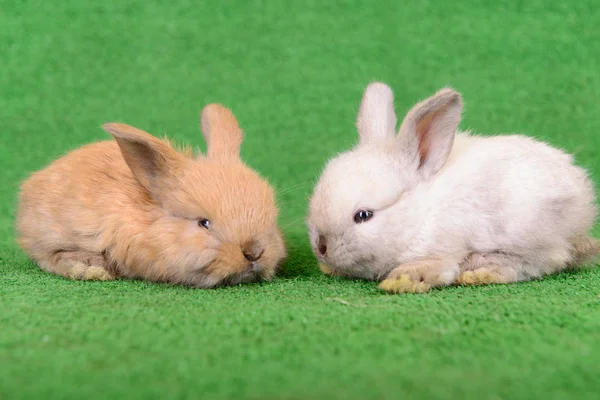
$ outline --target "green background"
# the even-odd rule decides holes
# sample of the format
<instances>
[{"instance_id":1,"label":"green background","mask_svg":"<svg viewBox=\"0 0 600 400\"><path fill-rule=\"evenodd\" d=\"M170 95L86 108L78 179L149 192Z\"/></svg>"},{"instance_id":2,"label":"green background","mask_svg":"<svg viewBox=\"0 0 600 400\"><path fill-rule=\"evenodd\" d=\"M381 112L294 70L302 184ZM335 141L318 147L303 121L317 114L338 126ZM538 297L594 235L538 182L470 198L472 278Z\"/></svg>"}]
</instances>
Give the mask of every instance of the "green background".
<instances>
[{"instance_id":1,"label":"green background","mask_svg":"<svg viewBox=\"0 0 600 400\"><path fill-rule=\"evenodd\" d=\"M0 399L118 398L395 399L412 398L455 399L597 399L600 392L600 270L557 275L541 281L503 286L443 289L424 295L388 296L372 283L321 276L311 253L304 224L307 198L326 160L356 143L354 121L362 92L370 81L381 80L394 87L398 115L442 86L451 85L464 95L465 111L461 128L487 134L523 132L570 151L598 183L600 176L600 9L596 0L564 1L410 1L178 1L132 0L82 1L0 0L0 387ZM107 121L120 121L203 148L198 113L207 102L220 102L233 110L246 134L241 156L276 185L290 257L274 282L211 290L200 290L140 282L73 282L41 272L15 245L13 227L19 181L79 145L109 138L100 126Z\"/></svg>"}]
</instances>

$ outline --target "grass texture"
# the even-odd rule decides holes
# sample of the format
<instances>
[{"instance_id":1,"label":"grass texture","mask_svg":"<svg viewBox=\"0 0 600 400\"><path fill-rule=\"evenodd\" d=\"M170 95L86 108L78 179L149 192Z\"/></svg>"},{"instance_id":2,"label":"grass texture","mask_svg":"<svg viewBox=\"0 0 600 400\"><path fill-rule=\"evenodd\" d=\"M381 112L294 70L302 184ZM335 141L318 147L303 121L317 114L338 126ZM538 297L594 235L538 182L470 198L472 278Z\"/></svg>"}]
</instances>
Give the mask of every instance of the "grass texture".
<instances>
[{"instance_id":1,"label":"grass texture","mask_svg":"<svg viewBox=\"0 0 600 400\"><path fill-rule=\"evenodd\" d=\"M564 1L347 1L334 2L312 0L260 1L122 0L86 1L0 0L0 298L0 399L193 399L597 399L600 392L600 269L566 273L539 281L511 285L437 290L425 295L385 295L372 283L321 276L310 251L304 223L308 195L326 160L356 143L354 121L363 89L372 80L383 80L395 89L398 115L442 86L451 85L464 94L465 112L461 128L487 133L523 132L570 151L598 183L600 176L600 10L596 0ZM233 110L246 134L241 156L278 187L282 222L291 255L274 282L210 290L200 290L134 281L74 282L41 272L15 245L13 228L18 184L30 173L79 145L108 138L100 124L117 120L203 148L199 127L199 111L208 102L221 102Z\"/></svg>"}]
</instances>

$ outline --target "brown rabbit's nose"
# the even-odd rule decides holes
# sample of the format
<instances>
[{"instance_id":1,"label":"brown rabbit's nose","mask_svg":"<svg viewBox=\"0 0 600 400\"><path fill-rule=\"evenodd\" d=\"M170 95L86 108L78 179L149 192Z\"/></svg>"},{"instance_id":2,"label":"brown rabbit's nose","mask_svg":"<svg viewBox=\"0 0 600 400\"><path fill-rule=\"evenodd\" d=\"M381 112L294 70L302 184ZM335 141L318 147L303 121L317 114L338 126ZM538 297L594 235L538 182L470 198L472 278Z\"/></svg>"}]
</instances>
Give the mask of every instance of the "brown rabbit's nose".
<instances>
[{"instance_id":1,"label":"brown rabbit's nose","mask_svg":"<svg viewBox=\"0 0 600 400\"><path fill-rule=\"evenodd\" d=\"M258 254L246 252L243 253L245 257L248 261L253 262L257 261L262 255L263 251L261 251Z\"/></svg>"},{"instance_id":2,"label":"brown rabbit's nose","mask_svg":"<svg viewBox=\"0 0 600 400\"><path fill-rule=\"evenodd\" d=\"M253 262L254 262L260 259L264 252L264 249L260 247L255 243L249 243L251 244L245 246L242 251L244 256L248 261Z\"/></svg>"},{"instance_id":3,"label":"brown rabbit's nose","mask_svg":"<svg viewBox=\"0 0 600 400\"><path fill-rule=\"evenodd\" d=\"M327 251L327 247L326 240L325 236L321 235L320 234L318 240L317 245L319 253L324 256Z\"/></svg>"}]
</instances>

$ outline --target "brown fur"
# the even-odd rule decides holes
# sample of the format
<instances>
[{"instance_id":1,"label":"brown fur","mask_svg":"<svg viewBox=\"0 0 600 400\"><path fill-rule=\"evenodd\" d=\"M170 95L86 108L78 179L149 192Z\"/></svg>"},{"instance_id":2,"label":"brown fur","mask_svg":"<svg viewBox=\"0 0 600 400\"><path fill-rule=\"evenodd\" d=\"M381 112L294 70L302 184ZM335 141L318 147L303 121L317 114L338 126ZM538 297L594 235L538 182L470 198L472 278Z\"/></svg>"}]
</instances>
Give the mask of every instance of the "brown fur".
<instances>
[{"instance_id":1,"label":"brown fur","mask_svg":"<svg viewBox=\"0 0 600 400\"><path fill-rule=\"evenodd\" d=\"M232 113L220 105L213 104L206 107L202 114L203 133L208 144L208 157L192 158L190 151L178 152L166 141L124 124L107 124L103 127L116 139L84 146L57 160L45 169L35 173L22 185L16 225L20 247L46 271L75 279L113 279L118 276L207 287L271 278L285 255L283 239L277 224L277 211L272 186L238 158L243 135ZM207 218L211 223L209 230L198 225L198 219ZM254 263L244 256L245 252L253 257L260 256Z\"/></svg>"}]
</instances>

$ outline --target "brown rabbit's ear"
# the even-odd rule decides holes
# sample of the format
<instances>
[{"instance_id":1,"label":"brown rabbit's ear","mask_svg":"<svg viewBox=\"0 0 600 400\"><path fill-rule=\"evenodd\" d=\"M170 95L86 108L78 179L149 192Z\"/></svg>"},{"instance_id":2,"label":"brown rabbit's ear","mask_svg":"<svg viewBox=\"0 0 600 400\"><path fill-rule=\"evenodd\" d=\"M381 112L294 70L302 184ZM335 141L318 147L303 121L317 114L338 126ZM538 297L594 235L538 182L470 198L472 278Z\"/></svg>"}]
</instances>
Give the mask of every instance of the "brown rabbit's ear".
<instances>
[{"instance_id":1,"label":"brown rabbit's ear","mask_svg":"<svg viewBox=\"0 0 600 400\"><path fill-rule=\"evenodd\" d=\"M236 119L230 110L219 104L209 104L202 109L201 118L201 127L207 146L209 158L224 160L235 160L239 159L241 145L243 138L243 134Z\"/></svg>"},{"instance_id":2,"label":"brown rabbit's ear","mask_svg":"<svg viewBox=\"0 0 600 400\"><path fill-rule=\"evenodd\" d=\"M117 142L121 150L124 159L135 177L141 185L154 195L159 195L161 191L161 184L166 179L172 179L177 173L181 166L181 159L177 152L170 147L169 144L145 132L125 124L115 123L103 124L103 128L113 136Z\"/></svg>"},{"instance_id":3,"label":"brown rabbit's ear","mask_svg":"<svg viewBox=\"0 0 600 400\"><path fill-rule=\"evenodd\" d=\"M439 171L446 162L453 146L456 131L461 118L461 114L463 105L461 95L448 87L440 90L432 96L416 105L408 112L401 125L398 136L404 152L409 152L404 155L413 158L418 158L418 167L425 179Z\"/></svg>"}]
</instances>

